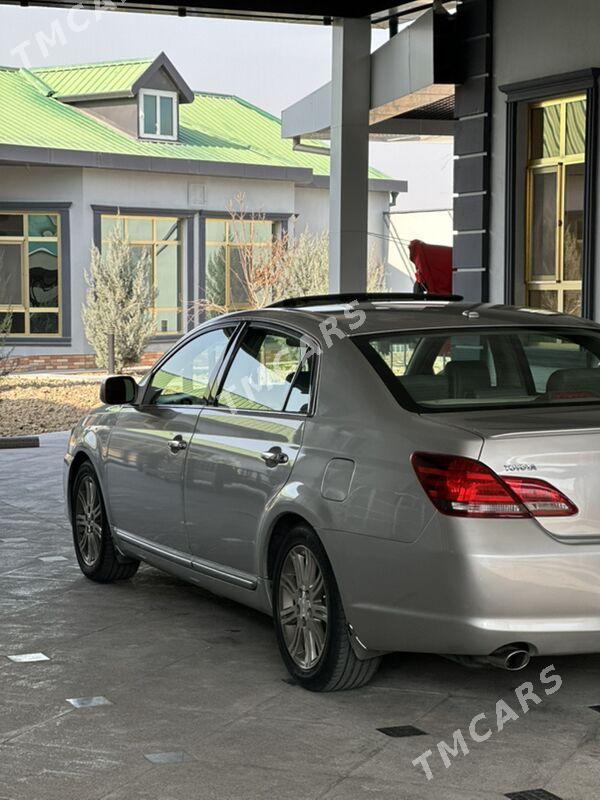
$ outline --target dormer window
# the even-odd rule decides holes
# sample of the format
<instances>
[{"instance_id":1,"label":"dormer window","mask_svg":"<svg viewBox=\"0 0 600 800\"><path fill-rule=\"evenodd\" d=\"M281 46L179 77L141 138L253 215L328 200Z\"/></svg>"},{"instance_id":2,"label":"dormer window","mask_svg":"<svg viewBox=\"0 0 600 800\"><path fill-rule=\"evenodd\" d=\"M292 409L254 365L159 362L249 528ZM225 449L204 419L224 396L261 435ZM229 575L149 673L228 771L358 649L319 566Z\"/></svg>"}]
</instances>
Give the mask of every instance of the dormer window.
<instances>
[{"instance_id":1,"label":"dormer window","mask_svg":"<svg viewBox=\"0 0 600 800\"><path fill-rule=\"evenodd\" d=\"M147 138L163 140L178 140L178 96L176 92L159 91L147 89L142 89L139 93L139 133L141 138Z\"/></svg>"}]
</instances>

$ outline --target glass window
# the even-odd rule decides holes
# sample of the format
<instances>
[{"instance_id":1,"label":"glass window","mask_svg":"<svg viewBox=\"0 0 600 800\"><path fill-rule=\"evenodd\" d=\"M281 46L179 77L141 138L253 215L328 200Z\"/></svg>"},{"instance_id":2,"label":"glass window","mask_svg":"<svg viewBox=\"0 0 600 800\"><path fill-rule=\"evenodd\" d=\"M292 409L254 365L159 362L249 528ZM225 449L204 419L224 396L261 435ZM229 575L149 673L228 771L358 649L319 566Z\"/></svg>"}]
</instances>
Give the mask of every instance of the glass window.
<instances>
[{"instance_id":1,"label":"glass window","mask_svg":"<svg viewBox=\"0 0 600 800\"><path fill-rule=\"evenodd\" d=\"M101 220L101 237L103 242L110 237L114 230L119 230L123 236L125 233L125 218L123 217L102 215Z\"/></svg>"},{"instance_id":2,"label":"glass window","mask_svg":"<svg viewBox=\"0 0 600 800\"><path fill-rule=\"evenodd\" d=\"M568 103L566 107L566 145L565 149L567 155L582 154L585 152L586 107L585 100L576 101Z\"/></svg>"},{"instance_id":3,"label":"glass window","mask_svg":"<svg viewBox=\"0 0 600 800\"><path fill-rule=\"evenodd\" d=\"M3 243L0 240L0 303L3 305L22 305L23 301L22 288L22 245Z\"/></svg>"},{"instance_id":4,"label":"glass window","mask_svg":"<svg viewBox=\"0 0 600 800\"><path fill-rule=\"evenodd\" d=\"M543 309L581 315L583 264L586 102L584 97L568 97L533 105L530 114L530 158L528 164L528 220L526 274L526 291L529 305Z\"/></svg>"},{"instance_id":5,"label":"glass window","mask_svg":"<svg viewBox=\"0 0 600 800\"><path fill-rule=\"evenodd\" d=\"M532 109L531 116L531 158L536 159L552 157L560 155L560 105L556 104Z\"/></svg>"},{"instance_id":6,"label":"glass window","mask_svg":"<svg viewBox=\"0 0 600 800\"><path fill-rule=\"evenodd\" d=\"M156 330L161 334L169 334L180 333L183 329L182 262L181 222L178 218L164 217L147 217L102 215L101 228L104 243L111 231L118 227L129 240L132 258L137 262L146 251L150 259L152 283L156 293L155 304Z\"/></svg>"},{"instance_id":7,"label":"glass window","mask_svg":"<svg viewBox=\"0 0 600 800\"><path fill-rule=\"evenodd\" d=\"M161 405L201 405L206 402L211 383L234 332L234 326L221 329L213 330L196 337L176 351L152 376L148 395L150 404Z\"/></svg>"},{"instance_id":8,"label":"glass window","mask_svg":"<svg viewBox=\"0 0 600 800\"><path fill-rule=\"evenodd\" d=\"M143 132L148 135L154 135L158 134L157 125L158 118L157 113L157 99L156 95L148 94L143 94Z\"/></svg>"},{"instance_id":9,"label":"glass window","mask_svg":"<svg viewBox=\"0 0 600 800\"><path fill-rule=\"evenodd\" d=\"M59 280L58 273L58 246L56 242L29 241L29 301L31 307L47 307L54 308L58 307Z\"/></svg>"},{"instance_id":10,"label":"glass window","mask_svg":"<svg viewBox=\"0 0 600 800\"><path fill-rule=\"evenodd\" d=\"M156 239L163 241L177 241L179 238L179 222L177 218L158 218L155 220L156 230Z\"/></svg>"},{"instance_id":11,"label":"glass window","mask_svg":"<svg viewBox=\"0 0 600 800\"><path fill-rule=\"evenodd\" d=\"M563 273L565 281L582 281L583 232L584 192L585 166L581 163L567 165L565 169L564 214L563 259Z\"/></svg>"},{"instance_id":12,"label":"glass window","mask_svg":"<svg viewBox=\"0 0 600 800\"><path fill-rule=\"evenodd\" d=\"M58 228L57 225L57 217L54 215L46 215L28 214L28 232L30 237L56 237Z\"/></svg>"},{"instance_id":13,"label":"glass window","mask_svg":"<svg viewBox=\"0 0 600 800\"><path fill-rule=\"evenodd\" d=\"M22 237L24 234L24 218L22 214L0 214L0 237Z\"/></svg>"},{"instance_id":14,"label":"glass window","mask_svg":"<svg viewBox=\"0 0 600 800\"><path fill-rule=\"evenodd\" d=\"M20 312L12 312L10 315L10 328L9 335L23 335L25 332L25 314ZM6 312L0 312L0 325L4 325L7 314Z\"/></svg>"},{"instance_id":15,"label":"glass window","mask_svg":"<svg viewBox=\"0 0 600 800\"><path fill-rule=\"evenodd\" d=\"M403 333L385 334L357 339L359 346L373 362L376 369L401 402L409 400L421 410L451 410L455 408L484 408L490 406L546 406L562 402L600 402L600 335L594 331L533 329L485 330L467 335L460 332L444 335L433 333L409 335ZM403 346L412 353L408 365L401 364L397 369L391 357L392 353L400 351ZM440 372L436 371L435 363L443 355L446 364Z\"/></svg>"},{"instance_id":16,"label":"glass window","mask_svg":"<svg viewBox=\"0 0 600 800\"><path fill-rule=\"evenodd\" d=\"M160 103L160 131L162 135L173 135L174 124L173 117L173 99L170 97L161 96L159 99Z\"/></svg>"},{"instance_id":17,"label":"glass window","mask_svg":"<svg viewBox=\"0 0 600 800\"><path fill-rule=\"evenodd\" d=\"M57 214L23 213L5 213L0 216L0 316L10 313L12 319L10 335L56 336L60 334L60 265L59 218Z\"/></svg>"},{"instance_id":18,"label":"glass window","mask_svg":"<svg viewBox=\"0 0 600 800\"><path fill-rule=\"evenodd\" d=\"M274 234L274 223L263 219L253 220L206 219L206 299L211 305L230 310L248 308L248 294L245 265L256 264L259 259L267 259L272 246Z\"/></svg>"},{"instance_id":19,"label":"glass window","mask_svg":"<svg viewBox=\"0 0 600 800\"><path fill-rule=\"evenodd\" d=\"M289 411L306 413L309 407L311 362L306 346L296 337L252 327L246 334L227 373L218 397L218 404L225 407L255 411Z\"/></svg>"},{"instance_id":20,"label":"glass window","mask_svg":"<svg viewBox=\"0 0 600 800\"><path fill-rule=\"evenodd\" d=\"M176 113L177 95L173 92L163 92L151 90L141 90L139 104L140 114L140 133L142 137L169 139L174 139L177 135L177 122Z\"/></svg>"},{"instance_id":21,"label":"glass window","mask_svg":"<svg viewBox=\"0 0 600 800\"><path fill-rule=\"evenodd\" d=\"M153 221L151 218L135 217L129 217L126 221L126 236L129 238L130 242L148 242L153 240Z\"/></svg>"},{"instance_id":22,"label":"glass window","mask_svg":"<svg viewBox=\"0 0 600 800\"><path fill-rule=\"evenodd\" d=\"M156 253L155 257L156 271L156 286L157 290L156 303L157 308L180 307L181 301L179 258L179 250L177 246L163 244L155 246Z\"/></svg>"},{"instance_id":23,"label":"glass window","mask_svg":"<svg viewBox=\"0 0 600 800\"><path fill-rule=\"evenodd\" d=\"M536 172L533 176L533 197L531 247L531 271L532 277L540 278L548 276L555 277L556 269L556 238L557 226L556 222L557 208L557 180L556 171Z\"/></svg>"},{"instance_id":24,"label":"glass window","mask_svg":"<svg viewBox=\"0 0 600 800\"><path fill-rule=\"evenodd\" d=\"M30 332L33 334L49 335L58 333L58 315L54 313L32 313L30 317Z\"/></svg>"}]
</instances>

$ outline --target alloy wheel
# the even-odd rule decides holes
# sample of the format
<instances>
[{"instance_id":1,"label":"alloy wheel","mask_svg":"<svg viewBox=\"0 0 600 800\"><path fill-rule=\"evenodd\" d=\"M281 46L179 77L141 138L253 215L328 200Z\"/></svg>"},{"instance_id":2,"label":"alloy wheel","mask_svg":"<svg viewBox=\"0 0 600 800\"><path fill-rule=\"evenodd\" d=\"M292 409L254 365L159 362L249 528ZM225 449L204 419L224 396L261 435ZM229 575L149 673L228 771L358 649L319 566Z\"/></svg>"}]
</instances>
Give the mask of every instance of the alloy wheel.
<instances>
[{"instance_id":1,"label":"alloy wheel","mask_svg":"<svg viewBox=\"0 0 600 800\"><path fill-rule=\"evenodd\" d=\"M309 548L303 545L297 545L290 550L286 557L282 568L279 586L279 617L287 649L295 664L305 670L312 669L320 660L324 652L327 638L328 614L327 597L323 575L316 558Z\"/></svg>"},{"instance_id":2,"label":"alloy wheel","mask_svg":"<svg viewBox=\"0 0 600 800\"><path fill-rule=\"evenodd\" d=\"M80 553L86 566L91 567L95 564L99 556L101 547L103 528L102 509L100 497L95 481L87 474L81 481L78 490L76 501L75 515L77 539Z\"/></svg>"}]
</instances>

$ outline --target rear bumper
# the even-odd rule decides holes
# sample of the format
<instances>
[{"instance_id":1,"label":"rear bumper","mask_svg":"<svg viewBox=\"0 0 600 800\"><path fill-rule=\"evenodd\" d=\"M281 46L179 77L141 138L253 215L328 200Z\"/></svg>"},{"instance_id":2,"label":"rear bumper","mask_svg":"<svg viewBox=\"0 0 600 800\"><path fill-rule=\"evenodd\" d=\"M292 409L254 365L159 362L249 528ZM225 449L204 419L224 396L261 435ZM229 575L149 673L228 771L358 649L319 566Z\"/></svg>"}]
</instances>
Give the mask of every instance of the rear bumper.
<instances>
[{"instance_id":1,"label":"rear bumper","mask_svg":"<svg viewBox=\"0 0 600 800\"><path fill-rule=\"evenodd\" d=\"M334 531L323 532L323 540L335 570L348 619L360 639L370 650L427 652L468 655L487 655L503 645L526 642L534 654L551 655L600 652L600 545L572 545L558 542L543 532L535 521L509 520L453 520L437 516L418 541L412 544Z\"/></svg>"}]
</instances>

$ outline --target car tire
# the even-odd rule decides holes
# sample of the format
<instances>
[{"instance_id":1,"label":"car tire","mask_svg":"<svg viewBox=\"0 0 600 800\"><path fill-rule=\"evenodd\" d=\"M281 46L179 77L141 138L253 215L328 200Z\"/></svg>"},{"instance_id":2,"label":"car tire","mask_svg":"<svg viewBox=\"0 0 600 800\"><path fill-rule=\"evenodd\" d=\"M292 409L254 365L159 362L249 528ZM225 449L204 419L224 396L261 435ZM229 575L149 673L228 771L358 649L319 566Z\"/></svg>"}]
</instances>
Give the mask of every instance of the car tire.
<instances>
[{"instance_id":1,"label":"car tire","mask_svg":"<svg viewBox=\"0 0 600 800\"><path fill-rule=\"evenodd\" d=\"M371 680L379 667L380 657L364 660L357 659L349 637L348 625L332 567L318 536L308 525L298 524L287 534L276 555L273 576L273 605L276 636L283 661L295 682L310 691L323 692L347 690L361 687Z\"/></svg>"},{"instance_id":2,"label":"car tire","mask_svg":"<svg viewBox=\"0 0 600 800\"><path fill-rule=\"evenodd\" d=\"M81 570L85 576L91 580L104 583L129 579L138 571L140 561L132 559L125 559L117 555L107 519L103 497L96 474L90 463L84 463L78 471L74 481L71 499L73 537L76 556Z\"/></svg>"}]
</instances>

